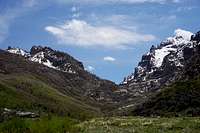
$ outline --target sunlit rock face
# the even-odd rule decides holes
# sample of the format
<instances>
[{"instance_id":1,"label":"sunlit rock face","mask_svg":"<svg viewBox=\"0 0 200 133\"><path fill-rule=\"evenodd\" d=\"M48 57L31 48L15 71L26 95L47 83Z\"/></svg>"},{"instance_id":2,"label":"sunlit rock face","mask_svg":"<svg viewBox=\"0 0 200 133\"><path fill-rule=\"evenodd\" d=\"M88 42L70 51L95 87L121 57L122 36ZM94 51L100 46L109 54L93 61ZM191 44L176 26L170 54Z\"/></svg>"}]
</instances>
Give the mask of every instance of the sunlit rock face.
<instances>
[{"instance_id":1,"label":"sunlit rock face","mask_svg":"<svg viewBox=\"0 0 200 133\"><path fill-rule=\"evenodd\" d=\"M192 56L194 49L197 46L200 39L200 31L196 34L191 33L191 32L179 29L178 28L175 32L173 37L170 37L163 41L157 46L152 45L154 46L151 47L149 52L143 55L141 61L137 64L139 65L135 68L134 72L125 78L121 85L134 95L139 96L137 95L142 95L149 92L157 91L164 86L168 85L180 78L181 73L185 66L186 60Z\"/></svg>"},{"instance_id":2,"label":"sunlit rock face","mask_svg":"<svg viewBox=\"0 0 200 133\"><path fill-rule=\"evenodd\" d=\"M19 48L13 48L9 47L7 50L8 52L16 54L23 56L27 58L31 61L39 63L44 65L50 68L51 68L65 72L72 73L76 73L76 70L74 69L84 69L83 64L80 62L76 60L71 56L65 53L64 53L57 51L54 50L48 47L37 46L33 46L30 51L31 52L28 52Z\"/></svg>"}]
</instances>

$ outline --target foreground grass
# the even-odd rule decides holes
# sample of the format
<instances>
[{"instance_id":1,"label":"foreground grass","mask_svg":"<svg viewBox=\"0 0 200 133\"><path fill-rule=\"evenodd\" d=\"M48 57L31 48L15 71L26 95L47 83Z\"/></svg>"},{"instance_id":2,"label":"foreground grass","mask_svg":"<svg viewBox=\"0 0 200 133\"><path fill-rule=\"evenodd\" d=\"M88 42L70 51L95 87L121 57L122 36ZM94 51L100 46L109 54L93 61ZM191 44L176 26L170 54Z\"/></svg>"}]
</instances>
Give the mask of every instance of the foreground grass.
<instances>
[{"instance_id":1,"label":"foreground grass","mask_svg":"<svg viewBox=\"0 0 200 133\"><path fill-rule=\"evenodd\" d=\"M0 133L199 133L200 131L200 118L188 118L190 117L184 118L154 118L132 117L121 117L101 118L97 118L86 121L83 122L68 118L64 117L57 117L53 116L55 117L45 117L38 119L34 120L28 119L21 119L17 118L7 121L0 123Z\"/></svg>"},{"instance_id":2,"label":"foreground grass","mask_svg":"<svg viewBox=\"0 0 200 133\"><path fill-rule=\"evenodd\" d=\"M79 125L84 133L199 133L200 131L200 118L152 118L132 117L120 117L118 118L115 117L111 118L107 118L93 119L89 121L79 124Z\"/></svg>"},{"instance_id":3,"label":"foreground grass","mask_svg":"<svg viewBox=\"0 0 200 133\"><path fill-rule=\"evenodd\" d=\"M14 118L11 120L0 123L0 133L76 133L80 132L80 128L75 126L80 122L76 120L66 117L46 116L47 117L45 117L38 119L30 119Z\"/></svg>"}]
</instances>

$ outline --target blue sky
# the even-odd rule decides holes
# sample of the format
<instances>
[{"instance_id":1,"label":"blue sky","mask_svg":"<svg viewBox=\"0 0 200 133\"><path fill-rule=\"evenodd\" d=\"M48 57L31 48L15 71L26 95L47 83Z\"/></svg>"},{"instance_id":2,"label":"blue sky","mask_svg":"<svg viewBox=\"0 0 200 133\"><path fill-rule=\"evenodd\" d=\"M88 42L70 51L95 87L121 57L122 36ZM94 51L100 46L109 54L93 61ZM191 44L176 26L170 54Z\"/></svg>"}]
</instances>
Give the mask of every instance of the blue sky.
<instances>
[{"instance_id":1,"label":"blue sky","mask_svg":"<svg viewBox=\"0 0 200 133\"><path fill-rule=\"evenodd\" d=\"M93 73L103 78L111 80L117 83L121 82L123 78L132 72L141 58L142 54L146 53L153 44L156 45L162 40L169 36L173 35L175 29L181 28L196 33L200 28L200 19L199 15L200 7L200 0L0 0L0 48L5 49L9 46L18 47L28 50L34 45L50 46L55 49L66 52L83 62L85 67Z\"/></svg>"}]
</instances>

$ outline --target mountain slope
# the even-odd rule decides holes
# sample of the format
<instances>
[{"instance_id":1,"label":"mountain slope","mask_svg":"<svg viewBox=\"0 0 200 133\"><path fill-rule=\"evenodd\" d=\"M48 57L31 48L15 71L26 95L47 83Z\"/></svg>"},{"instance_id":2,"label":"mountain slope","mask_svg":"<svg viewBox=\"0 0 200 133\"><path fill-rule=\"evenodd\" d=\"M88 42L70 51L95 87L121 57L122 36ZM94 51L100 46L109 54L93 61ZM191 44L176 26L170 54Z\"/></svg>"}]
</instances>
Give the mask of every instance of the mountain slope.
<instances>
[{"instance_id":1,"label":"mountain slope","mask_svg":"<svg viewBox=\"0 0 200 133\"><path fill-rule=\"evenodd\" d=\"M22 52L23 51L19 49L13 48L8 49L9 52L0 50L0 82L2 91L1 92L4 98L0 100L2 104L1 108L15 108L29 110L27 109L36 110L41 110L45 112L53 112L59 114L68 114L72 115L76 114L77 116L82 114L91 115L97 115L104 111L108 111L110 107L115 107L110 105L114 105L113 103L117 102L118 96L115 92L115 90L118 90L118 86L111 81L103 80L95 76L84 70L83 64L79 62L69 55L58 51L55 51L49 48L40 46L36 48L36 46L32 48L30 53L26 52ZM35 56L40 54L43 53L43 56ZM11 100L6 97L11 97ZM21 54L21 52L25 53L27 54ZM40 50L38 51L32 49L34 49ZM48 61L48 65L46 64Z\"/></svg>"},{"instance_id":2,"label":"mountain slope","mask_svg":"<svg viewBox=\"0 0 200 133\"><path fill-rule=\"evenodd\" d=\"M112 82L107 80L103 80L92 74L84 70L83 64L75 59L69 55L68 54L57 51L52 50L51 48L38 46L39 47L36 46L32 47L29 56L24 58L26 60L27 64L20 64L20 62L15 66L20 66L14 69L10 68L9 69L8 71L19 72L29 72L40 75L43 78L40 80L44 80L49 83L55 86L59 87L60 90L66 93L70 93L75 94L79 97L85 96L99 102L112 102L112 95L114 91L114 90L118 90L118 86L116 85ZM17 68L23 68L23 67L26 69L20 70ZM30 67L33 63L33 68ZM12 67L10 64L8 67ZM42 66L44 65L47 66L47 67ZM43 65L39 65L39 64L43 64ZM36 71L36 73L33 72Z\"/></svg>"},{"instance_id":3,"label":"mountain slope","mask_svg":"<svg viewBox=\"0 0 200 133\"><path fill-rule=\"evenodd\" d=\"M54 88L37 79L29 74L19 75L14 74L12 75L7 76L3 75L0 75L1 79L0 80L0 94L1 98L0 103L1 109L4 108L13 109L23 111L33 111L33 112L41 114L46 113L51 113L59 115L67 115L71 117L81 119L85 117L89 117L102 114L98 108L93 107L70 96L64 95Z\"/></svg>"},{"instance_id":4,"label":"mountain slope","mask_svg":"<svg viewBox=\"0 0 200 133\"><path fill-rule=\"evenodd\" d=\"M187 49L193 48L193 44L191 40L190 41L192 34L193 33L179 29L175 31L175 35L176 36L167 38L166 40L160 43L157 47L153 46L151 47L150 51L146 54L142 56L142 60L140 61L138 65L135 69L135 72L129 76L123 81L122 85L135 95L145 95L145 93L147 93L159 90L161 87L166 86L172 83L178 79L179 77L179 73L181 73L184 67L185 59L187 55L183 53L188 51L188 56L190 56L189 50L187 51Z\"/></svg>"},{"instance_id":5,"label":"mountain slope","mask_svg":"<svg viewBox=\"0 0 200 133\"><path fill-rule=\"evenodd\" d=\"M187 81L177 82L170 86L171 87L164 88L164 90L154 96L146 102L137 107L132 113L134 115L153 116L157 115L162 116L181 116L179 115L188 116L199 116L200 114L200 79L196 79L198 80L191 80Z\"/></svg>"},{"instance_id":6,"label":"mountain slope","mask_svg":"<svg viewBox=\"0 0 200 133\"><path fill-rule=\"evenodd\" d=\"M184 63L184 67L182 68L182 72L179 72L179 77L172 85L162 88L162 90L156 94L155 94L149 99L145 102L137 107L132 113L135 115L145 115L143 116L160 115L164 116L173 115L180 115L199 116L200 114L200 47L199 40L200 40L199 31L198 33L191 37L191 44L194 46L189 48L185 47L183 51Z\"/></svg>"},{"instance_id":7,"label":"mountain slope","mask_svg":"<svg viewBox=\"0 0 200 133\"><path fill-rule=\"evenodd\" d=\"M141 60L136 68L134 73L127 77L125 79L120 86L126 91L127 101L120 105L122 106L113 112L115 113L122 114L130 115L128 114L134 114L139 115L144 114L149 112L141 113L147 109L152 110L152 115L154 110L156 113L156 103L161 104L167 108L170 108L170 105L162 103L162 98L164 98L166 103L168 103L161 93L167 90L171 90L167 88L170 87L172 92L169 96L171 95L173 100L172 101L176 103L181 103L177 97L181 97L178 95L172 96L172 93L175 92L174 94L181 94L187 97L189 97L186 92L181 92L181 89L176 91L176 83L179 84L179 82L184 83L187 87L187 82L194 82L198 85L198 80L194 81L196 77L200 75L199 59L200 55L199 48L200 32L193 34L190 32L178 29L175 33L174 37L170 37L163 41L157 46L152 46L150 50L147 54L143 55ZM186 108L181 111L185 112ZM190 90L195 89L194 87ZM151 105L149 108L148 104ZM167 113L168 111L164 112Z\"/></svg>"}]
</instances>

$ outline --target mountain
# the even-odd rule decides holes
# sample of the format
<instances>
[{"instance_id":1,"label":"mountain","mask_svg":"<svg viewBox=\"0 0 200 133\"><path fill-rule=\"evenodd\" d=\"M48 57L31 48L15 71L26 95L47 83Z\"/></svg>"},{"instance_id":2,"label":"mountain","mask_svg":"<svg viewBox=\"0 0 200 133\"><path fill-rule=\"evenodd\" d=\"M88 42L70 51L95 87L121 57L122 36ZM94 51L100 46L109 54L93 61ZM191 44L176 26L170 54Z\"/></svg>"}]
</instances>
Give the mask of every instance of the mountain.
<instances>
[{"instance_id":1,"label":"mountain","mask_svg":"<svg viewBox=\"0 0 200 133\"><path fill-rule=\"evenodd\" d=\"M86 116L97 115L107 112L111 108L115 108L115 104L119 103L119 99L120 95L116 92L120 89L116 84L110 81L101 79L85 70L83 64L68 54L54 50L48 47L37 46L33 46L29 52L26 51L19 48L13 48L9 47L6 51L4 50L0 50L0 96L2 97L0 101L0 107L4 108L20 110L30 110L38 112L62 114L65 115L70 115L74 117L80 117L80 115Z\"/></svg>"},{"instance_id":2,"label":"mountain","mask_svg":"<svg viewBox=\"0 0 200 133\"><path fill-rule=\"evenodd\" d=\"M37 46L33 46L30 51L30 53L21 49L17 48L13 48L9 47L7 50L8 52L16 54L23 56L29 60L35 62L37 62L51 68L65 72L71 73L75 73L77 72L73 69L84 69L83 64L75 59L71 56L66 53L61 52L57 51L55 51L52 49L48 47Z\"/></svg>"},{"instance_id":3,"label":"mountain","mask_svg":"<svg viewBox=\"0 0 200 133\"><path fill-rule=\"evenodd\" d=\"M35 111L40 113L54 113L64 115L69 115L75 117L87 117L93 115L142 115L146 116L155 115L190 115L194 116L200 115L199 106L200 101L199 97L200 69L200 31L195 34L179 29L175 31L174 36L168 38L157 46L152 46L149 52L143 55L141 60L135 70L135 72L130 75L119 85L107 80L101 79L93 74L85 70L82 63L66 53L54 50L48 47L37 46L33 46L29 52L19 48L14 48L10 47L6 50L0 50L0 95L2 98L0 101L0 106L5 110L14 109L16 113L20 110Z\"/></svg>"},{"instance_id":4,"label":"mountain","mask_svg":"<svg viewBox=\"0 0 200 133\"><path fill-rule=\"evenodd\" d=\"M179 29L177 29L174 36L172 37L167 38L166 40L161 42L158 46L152 46L149 52L143 55L141 61L137 64L139 65L135 68L135 72L130 75L126 77L122 83L122 85L135 95L145 95L145 93L153 92L159 90L161 87L166 86L170 84L180 78L179 76L183 69L185 65L185 61L188 59L186 58L191 56L191 51L190 49L194 47L192 42L190 37L194 34L193 33Z\"/></svg>"},{"instance_id":5,"label":"mountain","mask_svg":"<svg viewBox=\"0 0 200 133\"><path fill-rule=\"evenodd\" d=\"M137 107L132 112L132 114L136 115L151 116L157 115L164 116L195 116L199 116L200 114L200 61L200 32L199 32L192 36L191 41L193 45L194 46L190 48L186 48L184 54L185 60L184 67L181 74L180 75L181 78L170 85L162 89L162 91L156 94L149 99L145 102ZM190 51L190 54L188 54L188 51Z\"/></svg>"},{"instance_id":6,"label":"mountain","mask_svg":"<svg viewBox=\"0 0 200 133\"><path fill-rule=\"evenodd\" d=\"M178 29L174 31L174 36L168 38L160 43L159 45L155 46L153 44L148 53L143 55L141 60L138 64L133 73L128 76L124 78L123 82L120 84L121 90L124 90L123 96L127 98L121 103L118 109L114 111L114 113L125 114L127 115L131 113L130 111L134 110L138 106L139 106L150 99L153 96L158 93L164 88L178 81L183 77L182 74L187 62L187 58L190 58L193 54L191 50L196 44L190 39L197 36L188 31Z\"/></svg>"},{"instance_id":7,"label":"mountain","mask_svg":"<svg viewBox=\"0 0 200 133\"><path fill-rule=\"evenodd\" d=\"M171 37L164 41L157 47L153 46L147 54L143 55L142 59L138 66L135 70L135 73L131 75L123 82L122 86L127 88L132 94L136 92L138 96L143 96L139 103L132 108L131 114L135 115L152 116L156 115L163 116L177 116L181 115L198 116L200 115L200 98L199 100L200 92L200 42L200 32L193 34L187 31L180 30L176 30L174 37Z\"/></svg>"}]
</instances>

